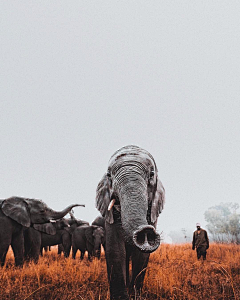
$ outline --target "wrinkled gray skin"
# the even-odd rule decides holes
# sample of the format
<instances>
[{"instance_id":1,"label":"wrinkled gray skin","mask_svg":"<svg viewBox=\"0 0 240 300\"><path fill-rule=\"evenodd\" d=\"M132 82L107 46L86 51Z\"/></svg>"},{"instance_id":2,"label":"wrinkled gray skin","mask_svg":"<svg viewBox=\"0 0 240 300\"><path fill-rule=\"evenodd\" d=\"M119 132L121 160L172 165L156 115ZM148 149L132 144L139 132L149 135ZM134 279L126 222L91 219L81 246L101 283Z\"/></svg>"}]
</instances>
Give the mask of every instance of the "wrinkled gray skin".
<instances>
[{"instance_id":1,"label":"wrinkled gray skin","mask_svg":"<svg viewBox=\"0 0 240 300\"><path fill-rule=\"evenodd\" d=\"M106 256L108 276L110 287L110 299L129 299L129 294L132 294L133 288L138 295L141 291L150 253L156 250L160 243L160 237L156 230L157 219L163 208L165 196L164 189L161 182L158 177L158 171L154 160L150 153L136 146L131 145L122 148L114 153L109 162L107 172L99 183L97 188L96 201L96 206L105 219L106 245ZM129 261L131 257L132 263L132 276L131 281L129 275ZM115 204L109 212L108 208L112 199L116 200Z\"/></svg>"},{"instance_id":2,"label":"wrinkled gray skin","mask_svg":"<svg viewBox=\"0 0 240 300\"><path fill-rule=\"evenodd\" d=\"M80 226L84 225L88 225L90 224L86 221L80 219L76 219L72 214L71 217L72 218L65 219L68 225L68 228L65 228L69 233L70 234L72 235L75 229ZM64 247L65 248L61 242L59 245L58 243L58 254L61 255L62 251L65 255ZM71 240L71 244L72 246L72 242Z\"/></svg>"},{"instance_id":3,"label":"wrinkled gray skin","mask_svg":"<svg viewBox=\"0 0 240 300\"><path fill-rule=\"evenodd\" d=\"M16 266L22 266L24 258L24 230L35 224L40 224L64 217L72 208L80 205L72 205L60 212L55 211L51 209L41 200L18 197L11 197L11 198L0 200L0 262L2 267L5 262L7 252L10 244L12 248L14 253L15 261Z\"/></svg>"},{"instance_id":4,"label":"wrinkled gray skin","mask_svg":"<svg viewBox=\"0 0 240 300\"><path fill-rule=\"evenodd\" d=\"M77 252L79 248L81 253L80 257L81 261L84 257L85 251L88 251L88 260L92 261L92 257L96 257L100 260L101 248L101 244L103 244L104 240L104 230L102 227L93 225L89 226L85 225L78 227L74 230L72 237L72 256L74 260Z\"/></svg>"}]
</instances>

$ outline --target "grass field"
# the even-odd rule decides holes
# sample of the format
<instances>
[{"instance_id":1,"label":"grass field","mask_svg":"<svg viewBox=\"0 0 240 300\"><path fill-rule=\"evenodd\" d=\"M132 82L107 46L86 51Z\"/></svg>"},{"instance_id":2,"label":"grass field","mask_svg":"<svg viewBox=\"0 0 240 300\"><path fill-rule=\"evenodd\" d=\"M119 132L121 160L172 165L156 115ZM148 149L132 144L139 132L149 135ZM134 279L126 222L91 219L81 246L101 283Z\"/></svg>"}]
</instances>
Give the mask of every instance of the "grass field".
<instances>
[{"instance_id":1,"label":"grass field","mask_svg":"<svg viewBox=\"0 0 240 300\"><path fill-rule=\"evenodd\" d=\"M155 253L151 254L150 261L148 266L141 298L150 300L157 299L229 299L240 299L240 246L232 245L223 245L211 244L208 253L206 261L197 261L196 252L191 249L191 244L175 245L169 245L163 244ZM100 261L95 260L91 263L88 262L86 256L82 262L79 259L79 252L75 261L70 258L66 259L57 255L56 248L53 247L52 251L46 254L42 257L37 265L31 263L28 265L24 265L23 269L15 268L13 256L10 250L7 257L7 265L0 269L0 299L17 299L19 300L32 299L36 300L41 299L55 300L59 299L66 300L81 299L88 300L92 299L97 300L102 300L109 299L109 291L108 287L105 260L103 256Z\"/></svg>"}]
</instances>

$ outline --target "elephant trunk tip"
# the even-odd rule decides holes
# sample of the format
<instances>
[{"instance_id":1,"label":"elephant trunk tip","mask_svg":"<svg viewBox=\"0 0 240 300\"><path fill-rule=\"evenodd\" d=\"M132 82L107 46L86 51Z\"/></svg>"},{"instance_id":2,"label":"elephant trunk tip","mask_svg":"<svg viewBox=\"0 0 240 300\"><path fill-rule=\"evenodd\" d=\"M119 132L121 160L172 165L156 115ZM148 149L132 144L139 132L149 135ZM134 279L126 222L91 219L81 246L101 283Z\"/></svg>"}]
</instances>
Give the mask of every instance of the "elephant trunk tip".
<instances>
[{"instance_id":1,"label":"elephant trunk tip","mask_svg":"<svg viewBox=\"0 0 240 300\"><path fill-rule=\"evenodd\" d=\"M144 225L146 226L141 226L134 232L133 237L133 241L136 246L143 252L147 253L151 253L153 252L159 247L160 243L160 236L156 231L154 227L150 225Z\"/></svg>"}]
</instances>

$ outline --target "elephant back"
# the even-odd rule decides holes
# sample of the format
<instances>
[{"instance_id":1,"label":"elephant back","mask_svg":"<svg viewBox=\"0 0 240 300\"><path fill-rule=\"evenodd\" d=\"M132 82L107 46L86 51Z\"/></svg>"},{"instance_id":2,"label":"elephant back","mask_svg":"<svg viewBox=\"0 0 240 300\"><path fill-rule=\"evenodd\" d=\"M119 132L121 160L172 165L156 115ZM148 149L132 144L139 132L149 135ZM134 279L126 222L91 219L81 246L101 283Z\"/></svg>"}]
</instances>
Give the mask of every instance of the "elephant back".
<instances>
[{"instance_id":1,"label":"elephant back","mask_svg":"<svg viewBox=\"0 0 240 300\"><path fill-rule=\"evenodd\" d=\"M104 228L105 230L105 218L101 216L98 216L92 223L92 225L100 226Z\"/></svg>"}]
</instances>

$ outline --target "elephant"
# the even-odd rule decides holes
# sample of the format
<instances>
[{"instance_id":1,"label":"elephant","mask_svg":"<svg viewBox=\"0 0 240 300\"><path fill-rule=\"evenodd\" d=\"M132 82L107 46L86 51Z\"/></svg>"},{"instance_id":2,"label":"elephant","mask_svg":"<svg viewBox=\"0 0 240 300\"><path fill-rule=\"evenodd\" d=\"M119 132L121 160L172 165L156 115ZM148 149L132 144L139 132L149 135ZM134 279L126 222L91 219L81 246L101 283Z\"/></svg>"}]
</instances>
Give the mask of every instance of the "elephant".
<instances>
[{"instance_id":1,"label":"elephant","mask_svg":"<svg viewBox=\"0 0 240 300\"><path fill-rule=\"evenodd\" d=\"M59 219L61 220L56 220L56 222L48 224L39 224L37 230L40 232L41 236L41 241L40 252L42 252L42 249L45 247L61 244L63 245L63 248L64 256L67 257L69 256L71 248L71 235L69 231L68 230L70 227L66 219ZM50 226L49 225L53 227L53 232L49 234L48 232L47 226Z\"/></svg>"},{"instance_id":2,"label":"elephant","mask_svg":"<svg viewBox=\"0 0 240 300\"><path fill-rule=\"evenodd\" d=\"M64 256L67 257L69 256L71 248L71 235L73 230L75 229L74 224L77 224L77 220L72 221L70 222L69 219L62 218L53 222L49 222L41 224L35 224L32 228L28 228L24 233L25 257L26 261L32 260L36 263L38 262L39 256L42 252L42 249L47 246L51 246L61 244L63 244L63 248ZM72 224L73 228L72 229L70 223Z\"/></svg>"},{"instance_id":3,"label":"elephant","mask_svg":"<svg viewBox=\"0 0 240 300\"><path fill-rule=\"evenodd\" d=\"M62 251L64 254L64 248L62 244L58 244L58 254L61 255Z\"/></svg>"},{"instance_id":4,"label":"elephant","mask_svg":"<svg viewBox=\"0 0 240 300\"><path fill-rule=\"evenodd\" d=\"M100 226L104 228L105 230L105 218L101 216L97 216L99 217L96 217L92 223L92 225Z\"/></svg>"},{"instance_id":5,"label":"elephant","mask_svg":"<svg viewBox=\"0 0 240 300\"><path fill-rule=\"evenodd\" d=\"M7 252L10 245L12 247L15 259L15 265L21 267L23 266L24 256L24 233L25 229L29 228L33 229L38 224L49 222L51 220L58 219L63 217L74 207L80 205L78 204L71 205L60 212L55 211L50 208L41 200L14 196L6 199L0 200L0 262L2 267L5 262Z\"/></svg>"},{"instance_id":6,"label":"elephant","mask_svg":"<svg viewBox=\"0 0 240 300\"><path fill-rule=\"evenodd\" d=\"M101 250L101 245L104 241L104 230L102 227L93 225L90 226L84 225L81 226L76 228L73 233L72 238L72 258L75 259L78 248L79 249L81 253L80 257L81 261L84 257L85 251L88 251L88 260L91 261L92 257L96 257L100 260Z\"/></svg>"},{"instance_id":7,"label":"elephant","mask_svg":"<svg viewBox=\"0 0 240 300\"><path fill-rule=\"evenodd\" d=\"M110 284L110 299L129 299L135 290L136 298L141 292L150 254L158 248L160 244L160 236L156 231L157 220L159 215L163 209L165 201L165 190L158 176L158 170L153 156L147 151L137 146L129 145L118 149L111 157L109 161L107 171L97 186L95 203L97 208L105 220L106 248L106 258L109 286ZM132 262L132 275L130 281L129 266L130 258Z\"/></svg>"},{"instance_id":8,"label":"elephant","mask_svg":"<svg viewBox=\"0 0 240 300\"><path fill-rule=\"evenodd\" d=\"M84 225L88 225L90 224L86 221L80 219L76 219L73 214L70 213L71 217L72 218L65 219L69 227L64 229L68 231L68 233L72 235L75 229L80 226ZM64 254L64 247L62 243L58 244L58 254L61 255L62 251ZM72 241L71 244L72 246Z\"/></svg>"},{"instance_id":9,"label":"elephant","mask_svg":"<svg viewBox=\"0 0 240 300\"><path fill-rule=\"evenodd\" d=\"M101 216L99 216L95 218L91 225L101 226L104 230L105 233L105 219ZM104 236L104 240L102 244L105 252L105 234Z\"/></svg>"}]
</instances>

